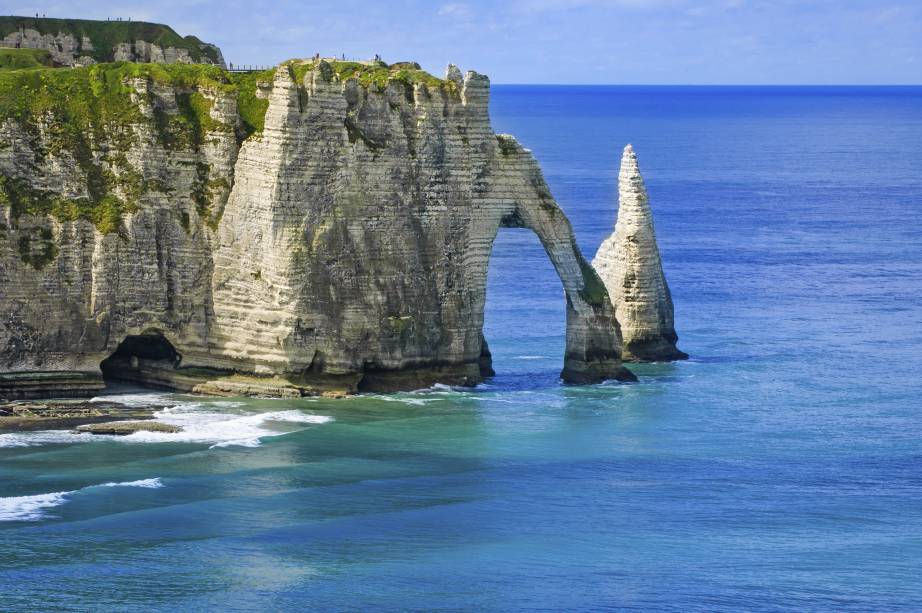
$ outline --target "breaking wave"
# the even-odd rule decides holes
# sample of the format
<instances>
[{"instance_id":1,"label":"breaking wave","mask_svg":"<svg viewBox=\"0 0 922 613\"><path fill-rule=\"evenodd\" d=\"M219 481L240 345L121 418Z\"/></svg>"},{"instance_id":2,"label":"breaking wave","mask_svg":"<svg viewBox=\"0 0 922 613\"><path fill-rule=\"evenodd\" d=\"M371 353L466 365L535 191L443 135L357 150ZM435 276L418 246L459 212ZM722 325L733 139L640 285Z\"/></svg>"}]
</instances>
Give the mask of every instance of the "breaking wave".
<instances>
[{"instance_id":1,"label":"breaking wave","mask_svg":"<svg viewBox=\"0 0 922 613\"><path fill-rule=\"evenodd\" d=\"M305 413L298 409L263 412L245 412L246 402L179 399L168 394L128 394L98 397L92 400L116 402L132 406L144 406L157 405L167 407L154 413L154 421L181 427L183 431L178 433L156 432L138 432L125 436L112 436L77 433L70 430L49 430L0 434L0 447L30 447L50 444L77 443L106 440L128 443L189 443L210 444L211 448L232 446L257 447L263 438L281 435L303 429L305 424L321 424L333 421L332 417Z\"/></svg>"},{"instance_id":2,"label":"breaking wave","mask_svg":"<svg viewBox=\"0 0 922 613\"><path fill-rule=\"evenodd\" d=\"M126 482L110 482L86 487L76 490L15 497L0 497L0 521L38 521L50 517L47 510L66 504L74 494L102 487L138 487L152 489L163 487L160 477Z\"/></svg>"}]
</instances>

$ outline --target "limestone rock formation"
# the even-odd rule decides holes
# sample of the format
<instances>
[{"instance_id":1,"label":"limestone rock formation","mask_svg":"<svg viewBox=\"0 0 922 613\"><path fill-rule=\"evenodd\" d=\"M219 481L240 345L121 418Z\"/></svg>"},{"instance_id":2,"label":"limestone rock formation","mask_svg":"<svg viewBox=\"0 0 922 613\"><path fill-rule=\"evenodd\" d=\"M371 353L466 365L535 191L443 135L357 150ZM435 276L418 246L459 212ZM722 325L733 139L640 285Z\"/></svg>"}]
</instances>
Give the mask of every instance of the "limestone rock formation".
<instances>
[{"instance_id":1,"label":"limestone rock formation","mask_svg":"<svg viewBox=\"0 0 922 613\"><path fill-rule=\"evenodd\" d=\"M436 383L474 384L490 373L490 355L482 335L487 269L493 241L500 227L526 227L537 233L561 279L567 303L567 336L562 379L577 383L634 378L620 362L621 342L606 289L577 247L569 222L554 200L532 155L510 136L493 134L488 116L489 79L453 68L440 80L411 65L317 61L293 61L266 72L235 76L218 69L124 64L45 72L31 97L42 101L40 116L21 110L22 87L14 70L0 80L0 372L31 374L48 371L106 375L173 389L222 394L292 395L420 388Z\"/></svg>"},{"instance_id":2,"label":"limestone rock formation","mask_svg":"<svg viewBox=\"0 0 922 613\"><path fill-rule=\"evenodd\" d=\"M193 36L181 37L169 26L144 22L104 21L3 16L0 20L0 47L43 49L49 51L54 62L61 66L82 66L98 62L117 61L164 63L203 63L224 66L224 59L217 46L203 42Z\"/></svg>"},{"instance_id":3,"label":"limestone rock formation","mask_svg":"<svg viewBox=\"0 0 922 613\"><path fill-rule=\"evenodd\" d=\"M674 327L674 312L672 299L662 268L648 196L633 148L629 143L624 150L619 173L619 208L614 232L602 243L592 263L607 288L616 310L616 316L623 339L623 358L630 361L663 361L685 359L689 356L676 348L677 337Z\"/></svg>"}]
</instances>

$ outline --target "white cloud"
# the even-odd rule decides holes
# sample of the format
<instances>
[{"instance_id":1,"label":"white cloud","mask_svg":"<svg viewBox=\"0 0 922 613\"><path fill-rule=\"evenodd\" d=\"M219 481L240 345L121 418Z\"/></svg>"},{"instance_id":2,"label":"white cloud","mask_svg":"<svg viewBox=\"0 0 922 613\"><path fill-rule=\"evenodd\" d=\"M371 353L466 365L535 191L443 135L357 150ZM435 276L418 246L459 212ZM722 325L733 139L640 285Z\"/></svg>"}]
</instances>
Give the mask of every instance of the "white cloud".
<instances>
[{"instance_id":1,"label":"white cloud","mask_svg":"<svg viewBox=\"0 0 922 613\"><path fill-rule=\"evenodd\" d=\"M466 17L470 15L470 8L468 5L460 3L448 3L443 5L438 9L437 14L440 16L445 16Z\"/></svg>"}]
</instances>

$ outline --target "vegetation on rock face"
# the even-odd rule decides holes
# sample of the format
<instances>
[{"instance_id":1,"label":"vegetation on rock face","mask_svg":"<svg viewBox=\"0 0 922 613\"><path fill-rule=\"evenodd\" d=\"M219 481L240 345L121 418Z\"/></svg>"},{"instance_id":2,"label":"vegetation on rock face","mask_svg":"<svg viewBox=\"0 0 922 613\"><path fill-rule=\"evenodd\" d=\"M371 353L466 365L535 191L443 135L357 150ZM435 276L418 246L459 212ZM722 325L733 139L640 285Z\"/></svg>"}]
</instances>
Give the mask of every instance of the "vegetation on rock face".
<instances>
[{"instance_id":1,"label":"vegetation on rock face","mask_svg":"<svg viewBox=\"0 0 922 613\"><path fill-rule=\"evenodd\" d=\"M589 304L595 306L602 306L608 296L608 292L605 286L592 266L583 258L579 256L579 264L581 271L584 284L579 293L582 298ZM574 250L578 249L574 242Z\"/></svg>"},{"instance_id":2,"label":"vegetation on rock face","mask_svg":"<svg viewBox=\"0 0 922 613\"><path fill-rule=\"evenodd\" d=\"M137 203L127 202L110 192L97 199L83 198L67 198L55 193L33 189L23 180L0 176L0 206L10 206L13 219L25 214L37 216L52 215L61 222L83 219L90 220L102 234L117 232L120 227L122 214L137 210Z\"/></svg>"},{"instance_id":3,"label":"vegetation on rock face","mask_svg":"<svg viewBox=\"0 0 922 613\"><path fill-rule=\"evenodd\" d=\"M60 34L73 36L79 45L85 35L91 41L93 49L80 49L79 54L88 56L99 62L112 62L115 48L119 43L133 43L140 40L156 45L164 49L170 47L186 50L193 61L218 63L218 51L215 46L204 43L195 36L182 37L167 25L144 22L41 18L14 16L1 16L0 21L0 39L23 29L36 30L39 34L56 36Z\"/></svg>"},{"instance_id":4,"label":"vegetation on rock face","mask_svg":"<svg viewBox=\"0 0 922 613\"><path fill-rule=\"evenodd\" d=\"M20 236L18 243L18 249L20 257L22 261L34 267L35 269L40 270L55 259L58 254L58 247L53 241L53 234L51 230L47 228L41 228L37 232L33 232Z\"/></svg>"},{"instance_id":5,"label":"vegetation on rock face","mask_svg":"<svg viewBox=\"0 0 922 613\"><path fill-rule=\"evenodd\" d=\"M503 156L509 156L516 155L519 151L519 146L516 140L511 136L504 134L497 134L496 137L500 151Z\"/></svg>"},{"instance_id":6,"label":"vegetation on rock face","mask_svg":"<svg viewBox=\"0 0 922 613\"><path fill-rule=\"evenodd\" d=\"M243 125L245 138L253 134L260 134L264 128L265 115L269 104L268 99L258 97L257 94L260 82L270 84L274 78L275 68L263 71L243 73L229 73L230 81L237 87L237 99L238 113Z\"/></svg>"},{"instance_id":7,"label":"vegetation on rock face","mask_svg":"<svg viewBox=\"0 0 922 613\"><path fill-rule=\"evenodd\" d=\"M103 233L118 232L122 215L135 210L142 194L156 188L155 181L148 182L128 161L125 154L137 142L136 126L150 121L162 145L169 149L198 150L209 132L234 130L234 126L221 123L211 116L213 95L240 93L238 87L230 82L224 69L208 65L114 63L71 69L38 69L0 72L0 125L12 120L32 139L32 148L38 158L51 155L72 158L86 182L84 193L69 197L32 188L25 181L0 175L0 205L9 205L14 219L24 214L53 215L61 221L88 219ZM134 79L171 87L179 113L163 111L146 88L131 85ZM209 222L210 192L206 168L202 193L196 193L195 207ZM150 104L153 109L152 119L142 112L141 103Z\"/></svg>"},{"instance_id":8,"label":"vegetation on rock face","mask_svg":"<svg viewBox=\"0 0 922 613\"><path fill-rule=\"evenodd\" d=\"M50 52L43 49L26 49L0 48L0 70L17 70L21 69L49 67L53 66Z\"/></svg>"},{"instance_id":9,"label":"vegetation on rock face","mask_svg":"<svg viewBox=\"0 0 922 613\"><path fill-rule=\"evenodd\" d=\"M145 64L119 62L68 69L40 67L0 71L0 127L10 121L24 132L36 157L35 164L50 156L61 157L65 164L75 165L87 184L64 187L61 192L41 189L18 177L0 175L0 206L10 206L13 219L23 215L51 215L61 221L90 220L101 233L119 232L123 215L135 211L143 194L166 189L157 178L145 179L128 160L125 153L138 144L138 126L148 124L164 149L179 151L197 151L212 133L239 129L239 140L262 133L269 101L258 95L260 87L271 84L276 69L244 73L231 73L216 66L204 64ZM364 87L385 88L390 81L402 82L409 88L418 83L456 93L456 83L435 78L410 63L395 64L323 61L321 67L329 78L358 80ZM198 163L191 200L200 218L213 228L218 221L211 204L216 195L228 193L230 187L224 179L211 177L208 164ZM215 98L225 96L236 98L239 126L219 121L212 114ZM308 71L319 67L315 61L294 61L287 63L293 77L301 83ZM157 92L173 93L175 104L165 104ZM6 50L26 52L34 58L49 57L41 50ZM188 212L179 212L183 228L191 227ZM366 137L353 129L350 138ZM10 21L0 17L0 27Z\"/></svg>"},{"instance_id":10,"label":"vegetation on rock face","mask_svg":"<svg viewBox=\"0 0 922 613\"><path fill-rule=\"evenodd\" d=\"M419 68L419 64L404 62L389 65L383 62L327 61L321 59L322 63L329 66L333 75L340 81L355 79L365 88L376 86L381 90L385 89L389 81L395 81L403 83L411 89L418 82L434 89L441 89L450 93L457 93L457 84L452 81L438 78ZM292 76L297 83L301 84L306 74L316 68L318 63L314 60L292 60L288 62L292 72Z\"/></svg>"}]
</instances>

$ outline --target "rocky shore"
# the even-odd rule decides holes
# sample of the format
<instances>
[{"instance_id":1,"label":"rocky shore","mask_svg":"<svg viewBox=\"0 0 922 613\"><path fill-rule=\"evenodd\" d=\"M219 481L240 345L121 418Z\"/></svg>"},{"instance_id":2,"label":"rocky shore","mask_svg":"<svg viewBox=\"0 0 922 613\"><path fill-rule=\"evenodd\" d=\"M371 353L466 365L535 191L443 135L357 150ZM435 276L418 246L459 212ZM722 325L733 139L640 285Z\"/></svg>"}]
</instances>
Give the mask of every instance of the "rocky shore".
<instances>
[{"instance_id":1,"label":"rocky shore","mask_svg":"<svg viewBox=\"0 0 922 613\"><path fill-rule=\"evenodd\" d=\"M158 406L134 407L115 402L94 402L83 400L54 400L35 402L18 401L10 402L0 400L0 433L37 430L74 428L90 424L104 424L112 427L111 422L118 420L133 420L134 426L139 423L154 424L158 422L143 422L138 420L152 420L156 411L164 407Z\"/></svg>"}]
</instances>

